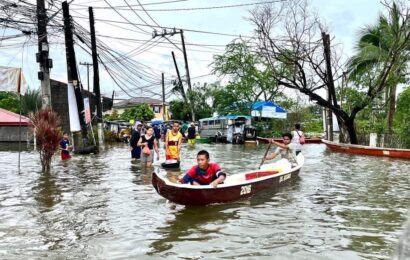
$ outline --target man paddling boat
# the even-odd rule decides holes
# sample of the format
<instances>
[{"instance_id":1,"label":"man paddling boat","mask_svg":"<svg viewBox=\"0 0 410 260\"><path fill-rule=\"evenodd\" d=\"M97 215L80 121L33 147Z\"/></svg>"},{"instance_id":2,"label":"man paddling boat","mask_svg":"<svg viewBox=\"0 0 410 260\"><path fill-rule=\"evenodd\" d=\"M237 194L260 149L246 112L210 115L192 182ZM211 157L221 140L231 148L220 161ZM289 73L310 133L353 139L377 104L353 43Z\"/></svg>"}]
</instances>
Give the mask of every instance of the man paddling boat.
<instances>
[{"instance_id":1,"label":"man paddling boat","mask_svg":"<svg viewBox=\"0 0 410 260\"><path fill-rule=\"evenodd\" d=\"M278 146L274 153L269 154L271 155L266 155L264 159L267 160L271 160L275 158L279 155L283 158L288 160L289 162L293 164L297 164L296 155L296 149L295 144L291 143L292 135L289 133L285 133L282 135L283 141L283 143L277 142L272 139L271 142L277 146Z\"/></svg>"}]
</instances>

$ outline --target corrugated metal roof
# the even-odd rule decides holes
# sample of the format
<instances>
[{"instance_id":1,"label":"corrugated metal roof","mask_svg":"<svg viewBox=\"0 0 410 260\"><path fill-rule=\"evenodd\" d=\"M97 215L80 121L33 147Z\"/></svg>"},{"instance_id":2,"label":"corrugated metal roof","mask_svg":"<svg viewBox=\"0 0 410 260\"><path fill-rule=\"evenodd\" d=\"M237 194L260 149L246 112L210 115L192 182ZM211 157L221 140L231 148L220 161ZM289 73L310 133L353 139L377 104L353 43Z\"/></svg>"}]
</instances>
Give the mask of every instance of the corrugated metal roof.
<instances>
[{"instance_id":1,"label":"corrugated metal roof","mask_svg":"<svg viewBox=\"0 0 410 260\"><path fill-rule=\"evenodd\" d=\"M0 108L0 126L18 126L20 123L20 118L19 114L14 113L10 111ZM24 126L30 125L30 119L24 116L21 116L21 125Z\"/></svg>"}]
</instances>

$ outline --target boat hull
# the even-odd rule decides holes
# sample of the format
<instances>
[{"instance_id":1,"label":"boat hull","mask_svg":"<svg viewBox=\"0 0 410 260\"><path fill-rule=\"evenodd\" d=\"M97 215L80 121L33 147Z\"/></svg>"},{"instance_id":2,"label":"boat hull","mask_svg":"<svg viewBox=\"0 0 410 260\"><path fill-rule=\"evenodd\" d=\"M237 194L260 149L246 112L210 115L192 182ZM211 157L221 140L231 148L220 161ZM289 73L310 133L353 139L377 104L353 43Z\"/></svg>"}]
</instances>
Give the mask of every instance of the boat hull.
<instances>
[{"instance_id":1,"label":"boat hull","mask_svg":"<svg viewBox=\"0 0 410 260\"><path fill-rule=\"evenodd\" d=\"M322 142L322 139L318 137L305 137L305 144L317 144ZM258 142L269 143L269 139L270 140L273 138L269 138L257 137ZM281 138L274 138L272 139L278 142L283 142L283 139Z\"/></svg>"},{"instance_id":2,"label":"boat hull","mask_svg":"<svg viewBox=\"0 0 410 260\"><path fill-rule=\"evenodd\" d=\"M373 147L357 145L337 143L326 140L321 140L330 150L343 153L374 156L379 156L397 158L410 159L410 149L401 149L385 148Z\"/></svg>"},{"instance_id":3,"label":"boat hull","mask_svg":"<svg viewBox=\"0 0 410 260\"><path fill-rule=\"evenodd\" d=\"M239 184L225 187L212 188L208 186L201 188L192 188L192 185L186 185L186 187L177 187L166 183L163 178L159 177L155 171L152 175L152 184L158 193L165 198L175 203L185 205L204 205L216 203L224 203L238 200L240 199L249 197L264 190L273 190L288 183L297 178L300 168L296 169L296 170L282 174L278 174L270 173L270 177L259 180L253 180ZM263 173L269 174L269 172L256 171L247 174Z\"/></svg>"}]
</instances>

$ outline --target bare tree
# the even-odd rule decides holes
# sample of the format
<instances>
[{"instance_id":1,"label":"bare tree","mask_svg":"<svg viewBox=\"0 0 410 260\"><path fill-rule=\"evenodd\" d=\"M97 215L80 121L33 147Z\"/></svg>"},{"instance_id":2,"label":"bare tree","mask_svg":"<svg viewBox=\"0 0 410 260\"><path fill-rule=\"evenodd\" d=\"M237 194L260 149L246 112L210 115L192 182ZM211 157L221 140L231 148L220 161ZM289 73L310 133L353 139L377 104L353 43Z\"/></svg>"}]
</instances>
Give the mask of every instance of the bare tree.
<instances>
[{"instance_id":1,"label":"bare tree","mask_svg":"<svg viewBox=\"0 0 410 260\"><path fill-rule=\"evenodd\" d=\"M319 105L332 111L336 116L339 124L343 131L347 132L351 143L355 144L358 142L354 122L357 114L362 110L383 91L386 85L386 81L397 63L403 62L402 55L410 42L409 27L410 16L408 8L402 8L401 13L401 24L396 36L397 42L391 46L388 57L383 63L379 70L372 71L373 76L371 80L357 88L362 92L361 101L353 105L349 110L341 108L336 95L337 87L343 76L343 65L337 51L337 46L331 46L330 38L325 25L320 20L316 14L310 11L309 5L306 0L289 0L279 6L270 4L258 8L253 11L251 20L256 27L259 47L263 56L271 65L273 69L272 77L282 86L296 90L308 96ZM327 90L328 96L324 97ZM385 8L391 8L387 4Z\"/></svg>"}]
</instances>

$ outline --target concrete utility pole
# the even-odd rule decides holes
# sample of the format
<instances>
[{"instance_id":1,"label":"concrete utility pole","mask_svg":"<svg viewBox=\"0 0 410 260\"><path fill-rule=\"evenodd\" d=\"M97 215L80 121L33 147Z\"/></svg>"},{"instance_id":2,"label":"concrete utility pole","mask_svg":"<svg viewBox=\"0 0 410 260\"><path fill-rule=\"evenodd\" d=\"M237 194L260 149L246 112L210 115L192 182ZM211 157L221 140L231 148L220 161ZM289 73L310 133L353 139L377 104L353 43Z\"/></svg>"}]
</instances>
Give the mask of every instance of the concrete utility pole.
<instances>
[{"instance_id":1,"label":"concrete utility pole","mask_svg":"<svg viewBox=\"0 0 410 260\"><path fill-rule=\"evenodd\" d=\"M95 94L97 102L97 118L98 138L100 147L104 145L103 119L102 110L103 110L102 105L100 89L98 58L96 41L95 30L95 24L94 19L93 8L89 7L90 30L91 35L91 39L92 55L94 75L93 82L93 90Z\"/></svg>"},{"instance_id":2,"label":"concrete utility pole","mask_svg":"<svg viewBox=\"0 0 410 260\"><path fill-rule=\"evenodd\" d=\"M322 32L322 38L324 49L324 54L326 65L326 74L328 83L327 86L327 92L328 102L334 105L335 106L337 106L337 103L334 83L332 71L331 67L331 63L330 40L330 36L324 32ZM331 110L332 109L327 109L327 140L332 141L333 141L333 114Z\"/></svg>"},{"instance_id":3,"label":"concrete utility pole","mask_svg":"<svg viewBox=\"0 0 410 260\"><path fill-rule=\"evenodd\" d=\"M189 70L187 55L186 51L184 38L183 34L183 30L176 31L175 28L173 31L169 32L168 32L164 29L163 33L159 34L154 30L153 34L153 38L158 37L156 36L161 36L163 37L169 35L173 36L175 34L181 34L181 38L183 50L184 59L185 65L186 73L188 88L188 98L190 95L190 93L192 90L190 75ZM192 102L191 101L189 97L190 110L191 110L192 121L195 121L195 115ZM175 58L173 54L174 61L175 63ZM180 80L181 84L183 83Z\"/></svg>"},{"instance_id":4,"label":"concrete utility pole","mask_svg":"<svg viewBox=\"0 0 410 260\"><path fill-rule=\"evenodd\" d=\"M44 0L37 0L37 17L38 23L38 52L36 55L36 59L39 64L40 70L38 73L38 78L41 82L42 104L42 108L51 108L52 104L51 99L50 74L50 68L52 68L52 60L48 58L49 56L49 47L47 37L47 17Z\"/></svg>"},{"instance_id":5,"label":"concrete utility pole","mask_svg":"<svg viewBox=\"0 0 410 260\"><path fill-rule=\"evenodd\" d=\"M84 117L82 113L84 110L84 103L79 85L75 54L74 47L71 17L69 13L69 6L66 1L62 3L64 25L65 41L66 49L67 71L67 78L68 83L72 83L74 87L74 90L76 98L78 112L81 129L82 136L83 146L86 146L88 142L87 129L85 122Z\"/></svg>"},{"instance_id":6,"label":"concrete utility pole","mask_svg":"<svg viewBox=\"0 0 410 260\"><path fill-rule=\"evenodd\" d=\"M80 62L80 65L83 65L87 67L87 91L90 91L90 87L89 74L89 67L93 65L92 63L84 62Z\"/></svg>"}]
</instances>

